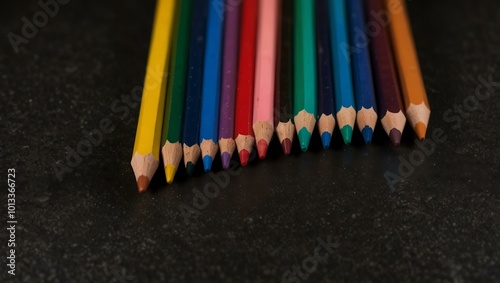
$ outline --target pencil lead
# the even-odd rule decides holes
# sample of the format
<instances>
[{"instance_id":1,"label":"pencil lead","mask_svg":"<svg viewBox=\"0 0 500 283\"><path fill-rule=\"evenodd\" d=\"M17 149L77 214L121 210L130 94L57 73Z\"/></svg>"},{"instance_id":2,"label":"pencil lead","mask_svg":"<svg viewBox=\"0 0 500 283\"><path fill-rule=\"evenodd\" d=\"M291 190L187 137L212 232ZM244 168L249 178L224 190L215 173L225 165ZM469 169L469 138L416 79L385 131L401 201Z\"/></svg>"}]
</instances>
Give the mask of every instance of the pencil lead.
<instances>
[{"instance_id":1,"label":"pencil lead","mask_svg":"<svg viewBox=\"0 0 500 283\"><path fill-rule=\"evenodd\" d=\"M223 152L221 155L223 169L227 170L229 168L231 159L231 155L227 152Z\"/></svg>"},{"instance_id":2,"label":"pencil lead","mask_svg":"<svg viewBox=\"0 0 500 283\"><path fill-rule=\"evenodd\" d=\"M324 149L328 149L330 147L331 139L332 136L331 135L329 132L323 132L321 136L322 144Z\"/></svg>"},{"instance_id":3,"label":"pencil lead","mask_svg":"<svg viewBox=\"0 0 500 283\"><path fill-rule=\"evenodd\" d=\"M189 175L192 175L194 171L195 165L193 162L187 162L186 166L186 170Z\"/></svg>"},{"instance_id":4,"label":"pencil lead","mask_svg":"<svg viewBox=\"0 0 500 283\"><path fill-rule=\"evenodd\" d=\"M266 157L268 148L268 143L263 139L262 139L258 141L258 147L257 145L259 157L260 159L264 159Z\"/></svg>"},{"instance_id":5,"label":"pencil lead","mask_svg":"<svg viewBox=\"0 0 500 283\"><path fill-rule=\"evenodd\" d=\"M341 129L341 133L345 144L348 145L351 143L353 130L352 131L352 127L348 125L346 125Z\"/></svg>"},{"instance_id":6,"label":"pencil lead","mask_svg":"<svg viewBox=\"0 0 500 283\"><path fill-rule=\"evenodd\" d=\"M285 138L282 142L282 147L283 151L286 156L290 155L292 146L292 142L289 138Z\"/></svg>"},{"instance_id":7,"label":"pencil lead","mask_svg":"<svg viewBox=\"0 0 500 283\"><path fill-rule=\"evenodd\" d=\"M414 128L415 132L420 140L424 140L426 135L427 127L422 123L420 122L416 124Z\"/></svg>"},{"instance_id":8,"label":"pencil lead","mask_svg":"<svg viewBox=\"0 0 500 283\"><path fill-rule=\"evenodd\" d=\"M177 167L171 165L167 165L165 168L166 180L168 184L172 184L177 170Z\"/></svg>"},{"instance_id":9,"label":"pencil lead","mask_svg":"<svg viewBox=\"0 0 500 283\"><path fill-rule=\"evenodd\" d=\"M372 140L373 133L373 129L371 127L367 126L365 126L362 130L362 135L364 140L366 144L370 144Z\"/></svg>"},{"instance_id":10,"label":"pencil lead","mask_svg":"<svg viewBox=\"0 0 500 283\"><path fill-rule=\"evenodd\" d=\"M138 177L137 184L139 193L145 193L147 190L149 186L150 180L149 181L148 177L142 175Z\"/></svg>"},{"instance_id":11,"label":"pencil lead","mask_svg":"<svg viewBox=\"0 0 500 283\"><path fill-rule=\"evenodd\" d=\"M391 129L389 133L389 137L392 144L397 147L398 146L400 145L401 138L402 134L398 129L394 128L395 129Z\"/></svg>"},{"instance_id":12,"label":"pencil lead","mask_svg":"<svg viewBox=\"0 0 500 283\"><path fill-rule=\"evenodd\" d=\"M240 162L243 167L245 167L248 163L250 154L249 153L247 150L244 149L239 152Z\"/></svg>"},{"instance_id":13,"label":"pencil lead","mask_svg":"<svg viewBox=\"0 0 500 283\"><path fill-rule=\"evenodd\" d=\"M211 156L207 155L204 157L203 158L204 171L206 172L210 172L212 167L212 164L213 160Z\"/></svg>"},{"instance_id":14,"label":"pencil lead","mask_svg":"<svg viewBox=\"0 0 500 283\"><path fill-rule=\"evenodd\" d=\"M298 133L298 137L300 144L300 146L303 152L307 151L310 141L311 137L311 133L308 132L306 128L302 128Z\"/></svg>"}]
</instances>

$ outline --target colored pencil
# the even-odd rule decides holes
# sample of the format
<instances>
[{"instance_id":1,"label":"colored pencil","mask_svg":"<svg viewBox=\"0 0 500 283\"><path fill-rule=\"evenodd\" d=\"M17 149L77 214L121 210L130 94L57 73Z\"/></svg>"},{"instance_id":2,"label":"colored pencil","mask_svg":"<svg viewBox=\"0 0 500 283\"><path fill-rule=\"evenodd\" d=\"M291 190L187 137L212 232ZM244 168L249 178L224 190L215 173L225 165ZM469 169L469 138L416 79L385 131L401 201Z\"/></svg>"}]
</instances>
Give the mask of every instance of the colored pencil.
<instances>
[{"instance_id":1,"label":"colored pencil","mask_svg":"<svg viewBox=\"0 0 500 283\"><path fill-rule=\"evenodd\" d=\"M332 68L330 40L330 33L328 21L328 8L327 0L317 0L316 5L316 26L317 48L318 96L318 112L320 116L318 122L318 127L324 149L329 148L333 131L335 127L335 121L334 114L335 110L334 99L333 73Z\"/></svg>"},{"instance_id":2,"label":"colored pencil","mask_svg":"<svg viewBox=\"0 0 500 283\"><path fill-rule=\"evenodd\" d=\"M348 0L349 26L352 52L351 63L353 74L353 80L357 111L357 124L360 131L366 144L371 142L374 130L377 122L377 109L376 105L375 92L373 84L372 70L370 60L369 46L364 39L366 39L365 30L366 23L363 4L364 0Z\"/></svg>"},{"instance_id":3,"label":"colored pencil","mask_svg":"<svg viewBox=\"0 0 500 283\"><path fill-rule=\"evenodd\" d=\"M228 169L230 164L231 158L235 149L235 142L233 137L234 133L234 120L235 100L237 68L239 35L240 13L240 9L241 5L237 5L229 7L231 5L230 0L226 0L226 17L224 25L224 44L223 49L222 86L220 107L219 130L219 141L222 163L224 169Z\"/></svg>"},{"instance_id":4,"label":"colored pencil","mask_svg":"<svg viewBox=\"0 0 500 283\"><path fill-rule=\"evenodd\" d=\"M167 88L162 136L162 145L163 143L162 153L167 183L172 183L178 167L182 158L181 132L184 104L188 49L190 20L192 5L192 0L183 0L179 2L180 9L174 34L175 39L173 46L172 53L172 57L170 61L170 73Z\"/></svg>"},{"instance_id":5,"label":"colored pencil","mask_svg":"<svg viewBox=\"0 0 500 283\"><path fill-rule=\"evenodd\" d=\"M218 150L218 130L219 116L220 96L221 82L223 30L223 25L225 13L220 11L219 0L209 0L208 15L206 38L206 44L204 62L204 67L202 91L201 119L200 128L200 145L205 173L211 170L213 160Z\"/></svg>"},{"instance_id":6,"label":"colored pencil","mask_svg":"<svg viewBox=\"0 0 500 283\"><path fill-rule=\"evenodd\" d=\"M259 3L259 10L257 40L256 63L253 114L253 129L257 143L258 154L261 159L265 158L269 144L274 132L274 122L273 118L274 102L275 69L276 63L277 35L279 10L280 0L261 0Z\"/></svg>"},{"instance_id":7,"label":"colored pencil","mask_svg":"<svg viewBox=\"0 0 500 283\"><path fill-rule=\"evenodd\" d=\"M188 173L192 174L201 152L199 144L200 114L203 73L203 68L205 44L206 21L208 5L207 0L194 0L191 20L189 44L188 72L187 77L182 137L183 145L184 162Z\"/></svg>"},{"instance_id":8,"label":"colored pencil","mask_svg":"<svg viewBox=\"0 0 500 283\"><path fill-rule=\"evenodd\" d=\"M386 8L395 12L391 14L392 18L389 24L397 69L398 69L402 92L403 99L405 104L406 116L414 130L418 138L421 140L425 139L429 119L431 110L429 104L422 76L409 20L405 3L401 0L385 0Z\"/></svg>"},{"instance_id":9,"label":"colored pencil","mask_svg":"<svg viewBox=\"0 0 500 283\"><path fill-rule=\"evenodd\" d=\"M255 70L256 44L258 9L258 0L243 0L242 8L239 51L237 84L235 113L235 123L234 136L239 155L241 165L246 166L255 141L252 127L253 115L253 101Z\"/></svg>"},{"instance_id":10,"label":"colored pencil","mask_svg":"<svg viewBox=\"0 0 500 283\"><path fill-rule=\"evenodd\" d=\"M316 52L315 29L315 1L311 0L296 0L294 10L294 107L294 122L301 149L305 152L308 148L310 139L316 123L317 113L317 101Z\"/></svg>"},{"instance_id":11,"label":"colored pencil","mask_svg":"<svg viewBox=\"0 0 500 283\"><path fill-rule=\"evenodd\" d=\"M295 132L295 128L293 122L293 38L293 1L286 0L282 2L278 41L277 53L275 95L275 122L276 132L285 155L290 155Z\"/></svg>"},{"instance_id":12,"label":"colored pencil","mask_svg":"<svg viewBox=\"0 0 500 283\"><path fill-rule=\"evenodd\" d=\"M143 93L140 110L134 148L131 163L136 179L139 192L142 193L146 191L152 178L156 171L159 165L159 158L164 107L167 73L171 48L170 44L172 35L177 1L167 0L159 0L157 3L149 55Z\"/></svg>"},{"instance_id":13,"label":"colored pencil","mask_svg":"<svg viewBox=\"0 0 500 283\"><path fill-rule=\"evenodd\" d=\"M370 43L371 58L375 83L379 117L380 117L382 126L389 137L393 145L398 146L400 143L402 133L406 122L406 118L404 114L398 80L393 57L393 53L388 33L386 27L381 26L379 33L372 36ZM369 22L377 22L375 16L380 14L384 9L382 0L372 0L367 2L367 10L372 12L367 14Z\"/></svg>"},{"instance_id":14,"label":"colored pencil","mask_svg":"<svg viewBox=\"0 0 500 283\"><path fill-rule=\"evenodd\" d=\"M348 30L348 23L346 17L346 0L329 0L329 14L330 24L333 72L334 77L335 99L336 114L337 122L341 132L345 144L350 144L356 117L354 97L352 81L352 74L350 62Z\"/></svg>"}]
</instances>

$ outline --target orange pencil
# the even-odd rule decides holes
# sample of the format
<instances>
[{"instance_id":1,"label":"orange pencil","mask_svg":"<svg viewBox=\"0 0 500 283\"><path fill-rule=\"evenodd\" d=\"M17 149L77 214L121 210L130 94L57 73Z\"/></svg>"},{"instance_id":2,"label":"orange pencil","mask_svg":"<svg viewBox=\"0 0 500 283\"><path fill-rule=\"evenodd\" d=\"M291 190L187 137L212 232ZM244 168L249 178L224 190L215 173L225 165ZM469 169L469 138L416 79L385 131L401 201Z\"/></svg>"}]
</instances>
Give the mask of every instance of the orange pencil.
<instances>
[{"instance_id":1,"label":"orange pencil","mask_svg":"<svg viewBox=\"0 0 500 283\"><path fill-rule=\"evenodd\" d=\"M406 7L403 0L385 0L386 7L391 13L392 18L389 25L391 33L391 37L402 91L402 96L404 101L406 112L406 116L418 137L421 140L425 139L426 132L430 115L430 109L422 76L410 25Z\"/></svg>"}]
</instances>

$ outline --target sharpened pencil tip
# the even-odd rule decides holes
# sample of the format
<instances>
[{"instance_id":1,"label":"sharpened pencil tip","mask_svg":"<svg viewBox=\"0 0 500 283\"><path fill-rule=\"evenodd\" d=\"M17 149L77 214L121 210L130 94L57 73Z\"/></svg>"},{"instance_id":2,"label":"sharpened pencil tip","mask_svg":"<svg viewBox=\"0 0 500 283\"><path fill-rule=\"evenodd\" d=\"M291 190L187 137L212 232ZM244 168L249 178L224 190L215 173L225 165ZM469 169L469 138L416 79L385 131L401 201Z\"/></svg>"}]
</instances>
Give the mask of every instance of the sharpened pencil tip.
<instances>
[{"instance_id":1,"label":"sharpened pencil tip","mask_svg":"<svg viewBox=\"0 0 500 283\"><path fill-rule=\"evenodd\" d=\"M329 132L323 132L321 136L322 144L324 149L328 149L330 147L331 139L332 136L331 135Z\"/></svg>"},{"instance_id":2,"label":"sharpened pencil tip","mask_svg":"<svg viewBox=\"0 0 500 283\"><path fill-rule=\"evenodd\" d=\"M362 130L362 135L364 140L366 144L370 144L372 140L373 133L373 129L371 127L367 126L365 126Z\"/></svg>"},{"instance_id":3,"label":"sharpened pencil tip","mask_svg":"<svg viewBox=\"0 0 500 283\"><path fill-rule=\"evenodd\" d=\"M177 167L171 165L167 165L165 168L166 180L168 184L172 184L177 170Z\"/></svg>"},{"instance_id":4,"label":"sharpened pencil tip","mask_svg":"<svg viewBox=\"0 0 500 283\"><path fill-rule=\"evenodd\" d=\"M281 144L282 146L283 151L286 156L290 155L292 146L292 142L289 138L285 138Z\"/></svg>"},{"instance_id":5,"label":"sharpened pencil tip","mask_svg":"<svg viewBox=\"0 0 500 283\"><path fill-rule=\"evenodd\" d=\"M203 161L204 169L205 172L210 172L212 167L213 160L211 156L209 155L207 155L203 157Z\"/></svg>"},{"instance_id":6,"label":"sharpened pencil tip","mask_svg":"<svg viewBox=\"0 0 500 283\"><path fill-rule=\"evenodd\" d=\"M311 133L307 131L307 129L306 128L302 128L298 133L298 137L300 145L301 148L303 152L307 151L310 141L311 137Z\"/></svg>"},{"instance_id":7,"label":"sharpened pencil tip","mask_svg":"<svg viewBox=\"0 0 500 283\"><path fill-rule=\"evenodd\" d=\"M243 167L247 165L249 160L250 153L246 150L244 149L239 152L240 162Z\"/></svg>"},{"instance_id":8,"label":"sharpened pencil tip","mask_svg":"<svg viewBox=\"0 0 500 283\"><path fill-rule=\"evenodd\" d=\"M258 141L257 146L259 157L260 159L264 159L266 157L268 148L268 143L263 139L262 139Z\"/></svg>"},{"instance_id":9,"label":"sharpened pencil tip","mask_svg":"<svg viewBox=\"0 0 500 283\"><path fill-rule=\"evenodd\" d=\"M227 170L229 168L231 159L231 155L227 152L223 152L221 155L223 169Z\"/></svg>"},{"instance_id":10,"label":"sharpened pencil tip","mask_svg":"<svg viewBox=\"0 0 500 283\"><path fill-rule=\"evenodd\" d=\"M426 135L427 127L422 123L420 122L415 125L414 130L417 136L420 140L424 140Z\"/></svg>"},{"instance_id":11,"label":"sharpened pencil tip","mask_svg":"<svg viewBox=\"0 0 500 283\"><path fill-rule=\"evenodd\" d=\"M348 145L351 143L353 130L351 126L349 125L345 125L341 130L341 134L343 138L345 144Z\"/></svg>"},{"instance_id":12,"label":"sharpened pencil tip","mask_svg":"<svg viewBox=\"0 0 500 283\"><path fill-rule=\"evenodd\" d=\"M398 145L399 147L401 139L402 133L397 129L394 128L390 130L389 135L390 140L393 145L397 147Z\"/></svg>"},{"instance_id":13,"label":"sharpened pencil tip","mask_svg":"<svg viewBox=\"0 0 500 283\"><path fill-rule=\"evenodd\" d=\"M195 165L193 162L187 162L186 167L186 172L191 175L192 175L194 171Z\"/></svg>"},{"instance_id":14,"label":"sharpened pencil tip","mask_svg":"<svg viewBox=\"0 0 500 283\"><path fill-rule=\"evenodd\" d=\"M148 177L142 175L138 177L137 184L139 193L145 193L147 190L149 186L150 181Z\"/></svg>"}]
</instances>

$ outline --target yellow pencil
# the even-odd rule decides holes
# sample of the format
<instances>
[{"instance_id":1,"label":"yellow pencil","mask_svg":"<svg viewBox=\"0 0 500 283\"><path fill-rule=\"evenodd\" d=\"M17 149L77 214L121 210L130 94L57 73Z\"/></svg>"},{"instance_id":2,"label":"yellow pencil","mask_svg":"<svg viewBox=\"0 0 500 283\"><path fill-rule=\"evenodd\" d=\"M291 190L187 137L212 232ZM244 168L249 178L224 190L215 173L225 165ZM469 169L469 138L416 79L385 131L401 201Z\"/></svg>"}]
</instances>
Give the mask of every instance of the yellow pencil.
<instances>
[{"instance_id":1,"label":"yellow pencil","mask_svg":"<svg viewBox=\"0 0 500 283\"><path fill-rule=\"evenodd\" d=\"M403 0L385 0L386 7L392 12L391 17L390 28L396 63L398 69L402 92L402 96L405 104L406 114L407 118L419 139L425 139L426 132L430 115L430 109L422 77L419 63L405 4Z\"/></svg>"},{"instance_id":2,"label":"yellow pencil","mask_svg":"<svg viewBox=\"0 0 500 283\"><path fill-rule=\"evenodd\" d=\"M134 148L131 163L137 183L139 192L144 193L147 189L149 184L159 165L159 159L165 96L167 80L167 73L169 65L169 58L171 51L171 39L175 17L175 11L177 0L158 0L157 4L152 36L141 105Z\"/></svg>"}]
</instances>

